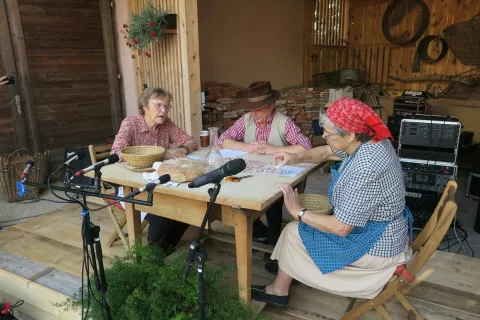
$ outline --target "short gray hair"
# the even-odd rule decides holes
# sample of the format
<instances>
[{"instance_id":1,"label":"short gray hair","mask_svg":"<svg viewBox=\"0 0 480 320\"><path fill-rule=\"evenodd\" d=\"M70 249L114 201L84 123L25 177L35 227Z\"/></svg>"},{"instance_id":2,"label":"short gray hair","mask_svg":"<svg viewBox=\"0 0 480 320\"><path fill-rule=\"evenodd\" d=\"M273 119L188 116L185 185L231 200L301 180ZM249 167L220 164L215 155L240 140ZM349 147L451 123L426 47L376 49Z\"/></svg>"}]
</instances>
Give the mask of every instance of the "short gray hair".
<instances>
[{"instance_id":1,"label":"short gray hair","mask_svg":"<svg viewBox=\"0 0 480 320\"><path fill-rule=\"evenodd\" d=\"M169 102L173 101L173 97L171 93L166 90L162 88L154 87L151 87L144 89L138 100L138 104L139 112L142 115L146 114L143 108L144 106L148 106L149 100L152 98L158 98L163 99L168 98Z\"/></svg>"},{"instance_id":2,"label":"short gray hair","mask_svg":"<svg viewBox=\"0 0 480 320\"><path fill-rule=\"evenodd\" d=\"M329 124L334 128L335 132L342 136L344 136L348 134L348 133L345 129L340 128L329 119L324 109L321 109L319 115L319 124L323 127L325 123ZM367 142L371 140L373 138L367 133L355 133L355 135L356 139L362 142Z\"/></svg>"}]
</instances>

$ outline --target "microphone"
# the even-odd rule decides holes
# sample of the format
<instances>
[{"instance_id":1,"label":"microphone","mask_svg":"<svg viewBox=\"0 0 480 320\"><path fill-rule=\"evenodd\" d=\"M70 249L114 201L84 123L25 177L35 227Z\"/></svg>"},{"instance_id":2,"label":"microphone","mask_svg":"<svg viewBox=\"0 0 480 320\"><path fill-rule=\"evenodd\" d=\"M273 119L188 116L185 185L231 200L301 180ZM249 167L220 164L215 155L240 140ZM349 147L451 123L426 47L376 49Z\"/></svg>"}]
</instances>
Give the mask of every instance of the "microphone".
<instances>
[{"instance_id":1,"label":"microphone","mask_svg":"<svg viewBox=\"0 0 480 320\"><path fill-rule=\"evenodd\" d=\"M29 160L25 163L27 164L26 167L23 172L21 176L21 182L23 183L27 181L29 176L29 173L31 169L34 165L34 161L30 160Z\"/></svg>"},{"instance_id":2,"label":"microphone","mask_svg":"<svg viewBox=\"0 0 480 320\"><path fill-rule=\"evenodd\" d=\"M220 182L224 177L237 174L242 171L246 168L246 163L244 159L240 158L236 158L228 162L224 165L212 171L207 173L204 175L199 177L193 181L188 184L188 188L197 188L205 185L211 183Z\"/></svg>"},{"instance_id":3,"label":"microphone","mask_svg":"<svg viewBox=\"0 0 480 320\"><path fill-rule=\"evenodd\" d=\"M137 190L130 193L126 196L123 198L125 199L136 196L137 195L145 191L150 192L154 189L157 185L162 184L169 182L171 178L169 174L165 174L161 176L160 175L159 179L145 185Z\"/></svg>"},{"instance_id":4,"label":"microphone","mask_svg":"<svg viewBox=\"0 0 480 320\"><path fill-rule=\"evenodd\" d=\"M115 163L119 161L119 157L118 154L111 154L104 160L88 167L77 172L76 172L74 176L77 177L86 173L93 170L96 170L104 166L104 165L111 164ZM74 177L70 178L73 179L73 178Z\"/></svg>"},{"instance_id":5,"label":"microphone","mask_svg":"<svg viewBox=\"0 0 480 320\"><path fill-rule=\"evenodd\" d=\"M76 160L80 160L84 158L85 157L85 153L84 151L80 151L78 152L74 152L67 154L67 156L71 156L73 154L74 156L66 161L64 164L64 165L69 166L71 162L75 161Z\"/></svg>"}]
</instances>

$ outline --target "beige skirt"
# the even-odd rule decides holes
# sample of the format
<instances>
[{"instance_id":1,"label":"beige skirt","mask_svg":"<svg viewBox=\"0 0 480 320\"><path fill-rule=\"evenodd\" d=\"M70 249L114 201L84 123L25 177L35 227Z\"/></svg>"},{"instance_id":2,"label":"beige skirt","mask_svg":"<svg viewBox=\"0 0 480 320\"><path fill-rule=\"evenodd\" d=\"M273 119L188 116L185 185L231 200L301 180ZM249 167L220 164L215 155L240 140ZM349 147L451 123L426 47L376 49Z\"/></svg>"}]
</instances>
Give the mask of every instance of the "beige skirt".
<instances>
[{"instance_id":1,"label":"beige skirt","mask_svg":"<svg viewBox=\"0 0 480 320\"><path fill-rule=\"evenodd\" d=\"M284 229L272 254L271 259L278 260L279 268L293 278L307 285L320 290L348 297L370 299L376 297L386 284L393 274L397 266L409 262L412 257L411 248L407 245L404 251L397 256L389 257L377 257L366 254L352 264L341 269L327 274L322 274L311 258L303 244L298 231L298 221L294 221L289 223Z\"/></svg>"}]
</instances>

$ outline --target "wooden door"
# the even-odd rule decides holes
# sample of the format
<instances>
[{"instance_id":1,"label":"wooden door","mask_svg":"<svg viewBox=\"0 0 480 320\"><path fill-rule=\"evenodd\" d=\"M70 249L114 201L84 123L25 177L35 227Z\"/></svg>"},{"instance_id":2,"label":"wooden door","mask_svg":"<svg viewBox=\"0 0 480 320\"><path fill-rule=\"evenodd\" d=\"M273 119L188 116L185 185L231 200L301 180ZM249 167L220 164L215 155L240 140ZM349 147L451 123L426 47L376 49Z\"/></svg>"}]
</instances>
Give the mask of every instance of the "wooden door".
<instances>
[{"instance_id":1,"label":"wooden door","mask_svg":"<svg viewBox=\"0 0 480 320\"><path fill-rule=\"evenodd\" d=\"M16 78L16 70L12 44L8 25L4 0L0 0L0 77L7 74L12 75L16 80L16 84L0 87L0 155L8 154L17 149L23 148L28 149L29 147L27 131L25 121L25 114L23 111L19 84Z\"/></svg>"},{"instance_id":2,"label":"wooden door","mask_svg":"<svg viewBox=\"0 0 480 320\"><path fill-rule=\"evenodd\" d=\"M5 85L0 88L0 155L9 153L15 150L17 146L13 121L12 113L9 106L8 101L8 89ZM5 70L1 62L0 63L0 75L5 75Z\"/></svg>"},{"instance_id":3,"label":"wooden door","mask_svg":"<svg viewBox=\"0 0 480 320\"><path fill-rule=\"evenodd\" d=\"M76 147L103 142L118 131L122 115L118 86L118 79L116 53L110 1L106 0L0 0L0 27L1 55L4 71L15 74L17 79L16 85L0 91L0 151L24 146L34 151L57 150L69 147Z\"/></svg>"}]
</instances>

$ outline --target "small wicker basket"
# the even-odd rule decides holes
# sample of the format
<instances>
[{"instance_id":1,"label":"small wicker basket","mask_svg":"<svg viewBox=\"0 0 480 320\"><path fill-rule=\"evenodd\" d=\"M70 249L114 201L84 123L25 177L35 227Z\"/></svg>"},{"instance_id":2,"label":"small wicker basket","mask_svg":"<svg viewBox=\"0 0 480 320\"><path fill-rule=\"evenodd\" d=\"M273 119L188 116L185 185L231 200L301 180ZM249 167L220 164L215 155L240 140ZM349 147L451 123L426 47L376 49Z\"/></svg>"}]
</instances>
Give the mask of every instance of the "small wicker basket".
<instances>
[{"instance_id":1,"label":"small wicker basket","mask_svg":"<svg viewBox=\"0 0 480 320\"><path fill-rule=\"evenodd\" d=\"M42 184L46 181L50 156L50 151L35 153L33 153L25 149L19 149L8 155L0 156L0 193L4 194L7 197L9 202L28 200L37 200L38 202L40 192L38 188L29 186L27 187L28 193L22 196L19 195L16 186L16 181L19 181L28 160L34 160L34 165L31 170L28 181Z\"/></svg>"},{"instance_id":2,"label":"small wicker basket","mask_svg":"<svg viewBox=\"0 0 480 320\"><path fill-rule=\"evenodd\" d=\"M330 204L327 196L320 195L316 194L305 194L301 193L303 194L299 194L299 197L300 203L303 208L307 208L308 210L315 211L316 213L328 215L332 213L332 208Z\"/></svg>"},{"instance_id":3,"label":"small wicker basket","mask_svg":"<svg viewBox=\"0 0 480 320\"><path fill-rule=\"evenodd\" d=\"M147 168L152 166L156 162L162 160L165 153L166 153L166 149L162 147L158 146L131 146L125 148L120 151L120 155L125 162L129 165L136 168Z\"/></svg>"}]
</instances>

